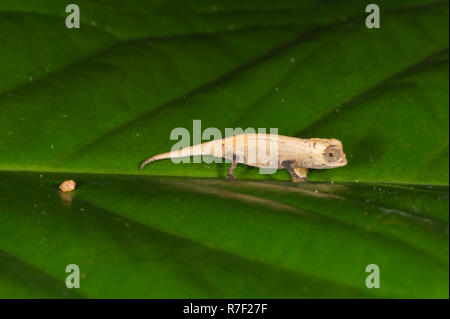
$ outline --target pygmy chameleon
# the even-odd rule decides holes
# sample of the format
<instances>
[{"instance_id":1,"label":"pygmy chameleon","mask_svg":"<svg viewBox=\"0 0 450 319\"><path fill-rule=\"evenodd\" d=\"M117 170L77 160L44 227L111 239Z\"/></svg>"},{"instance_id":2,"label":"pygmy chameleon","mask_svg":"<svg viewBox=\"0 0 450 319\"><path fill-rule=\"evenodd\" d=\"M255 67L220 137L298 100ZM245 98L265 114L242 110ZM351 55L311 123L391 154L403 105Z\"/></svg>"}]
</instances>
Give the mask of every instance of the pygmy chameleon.
<instances>
[{"instance_id":1,"label":"pygmy chameleon","mask_svg":"<svg viewBox=\"0 0 450 319\"><path fill-rule=\"evenodd\" d=\"M291 176L293 182L306 181L308 169L329 169L347 165L346 155L343 151L342 143L336 139L326 139L318 138L304 139L273 134L240 134L192 146L153 156L144 161L141 165L141 170L149 163L157 160L193 156L206 155L228 159L232 162L227 175L227 179L237 179L233 173L237 163L241 163L251 166L262 168L282 168L287 170ZM272 156L273 160L266 160ZM276 152L272 152L275 148Z\"/></svg>"}]
</instances>

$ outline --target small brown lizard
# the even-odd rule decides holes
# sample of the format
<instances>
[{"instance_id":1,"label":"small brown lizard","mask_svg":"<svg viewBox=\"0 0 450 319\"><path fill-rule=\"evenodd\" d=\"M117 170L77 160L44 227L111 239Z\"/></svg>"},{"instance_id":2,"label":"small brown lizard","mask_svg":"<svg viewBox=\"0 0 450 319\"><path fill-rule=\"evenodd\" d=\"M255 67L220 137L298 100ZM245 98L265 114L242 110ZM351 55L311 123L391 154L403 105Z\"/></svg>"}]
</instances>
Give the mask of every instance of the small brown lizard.
<instances>
[{"instance_id":1,"label":"small brown lizard","mask_svg":"<svg viewBox=\"0 0 450 319\"><path fill-rule=\"evenodd\" d=\"M150 157L141 164L141 170L149 163L157 160L193 156L206 155L225 158L232 162L227 175L227 179L237 179L233 173L237 163L241 163L251 166L262 168L282 168L287 170L291 176L293 182L306 181L308 169L328 169L347 165L346 155L343 151L342 144L339 140L318 138L304 139L272 134L243 134L215 140ZM276 159L271 161L267 160L270 152L274 147L272 146L276 146ZM258 149L267 156L262 160L258 154Z\"/></svg>"}]
</instances>

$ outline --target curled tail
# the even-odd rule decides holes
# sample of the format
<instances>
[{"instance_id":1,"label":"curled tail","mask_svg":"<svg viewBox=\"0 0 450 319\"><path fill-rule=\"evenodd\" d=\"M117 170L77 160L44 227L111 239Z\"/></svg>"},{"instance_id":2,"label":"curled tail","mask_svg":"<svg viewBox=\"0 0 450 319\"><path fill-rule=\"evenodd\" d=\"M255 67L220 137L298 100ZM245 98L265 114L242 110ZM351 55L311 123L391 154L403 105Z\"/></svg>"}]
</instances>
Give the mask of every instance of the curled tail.
<instances>
[{"instance_id":1,"label":"curled tail","mask_svg":"<svg viewBox=\"0 0 450 319\"><path fill-rule=\"evenodd\" d=\"M172 156L171 157L172 152L167 152L169 153L164 153L153 156L147 159L140 165L140 169L143 170L146 165L154 161L158 160L171 158Z\"/></svg>"},{"instance_id":2,"label":"curled tail","mask_svg":"<svg viewBox=\"0 0 450 319\"><path fill-rule=\"evenodd\" d=\"M182 149L169 152L156 155L151 157L147 159L140 165L140 169L143 170L146 165L154 161L165 159L174 158L186 157L191 156L206 155L210 153L208 152L203 152L204 147L209 144L214 142L218 143L215 141L210 141L212 142L208 142L201 144L195 145L190 147L182 148Z\"/></svg>"}]
</instances>

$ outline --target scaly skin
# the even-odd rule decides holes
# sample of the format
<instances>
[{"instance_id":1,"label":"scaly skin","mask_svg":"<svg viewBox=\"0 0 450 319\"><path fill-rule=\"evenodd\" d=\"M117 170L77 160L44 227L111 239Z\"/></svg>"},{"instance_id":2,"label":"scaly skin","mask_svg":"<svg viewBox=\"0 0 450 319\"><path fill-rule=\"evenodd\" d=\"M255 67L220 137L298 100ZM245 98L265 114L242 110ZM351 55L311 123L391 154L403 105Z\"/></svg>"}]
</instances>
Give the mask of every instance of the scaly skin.
<instances>
[{"instance_id":1,"label":"scaly skin","mask_svg":"<svg viewBox=\"0 0 450 319\"><path fill-rule=\"evenodd\" d=\"M262 168L282 168L288 170L294 182L306 181L308 169L329 169L344 166L348 163L340 141L335 139L326 139L318 138L304 139L279 135L269 134L243 134L211 141L174 151L153 156L142 163L141 170L149 163L157 160L190 156L206 155L225 158L233 162L227 176L230 180L237 178L232 174L238 162L251 166Z\"/></svg>"}]
</instances>

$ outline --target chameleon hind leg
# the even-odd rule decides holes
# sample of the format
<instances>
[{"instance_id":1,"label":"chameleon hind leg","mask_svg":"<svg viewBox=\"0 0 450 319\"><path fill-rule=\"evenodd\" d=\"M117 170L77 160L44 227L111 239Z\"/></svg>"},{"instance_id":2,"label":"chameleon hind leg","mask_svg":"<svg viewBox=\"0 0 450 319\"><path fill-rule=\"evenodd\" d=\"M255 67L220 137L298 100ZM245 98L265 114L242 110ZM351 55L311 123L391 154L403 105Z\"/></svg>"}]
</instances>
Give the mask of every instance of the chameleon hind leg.
<instances>
[{"instance_id":1,"label":"chameleon hind leg","mask_svg":"<svg viewBox=\"0 0 450 319\"><path fill-rule=\"evenodd\" d=\"M299 167L293 168L291 162L287 161L283 161L282 165L289 173L291 177L293 182L303 182L307 181L307 176L308 170L307 168Z\"/></svg>"},{"instance_id":2,"label":"chameleon hind leg","mask_svg":"<svg viewBox=\"0 0 450 319\"><path fill-rule=\"evenodd\" d=\"M235 167L236 169L237 164L237 160L236 155L233 155L233 160L231 165L228 171L227 175L227 179L232 180L237 179L237 177L233 174Z\"/></svg>"}]
</instances>

